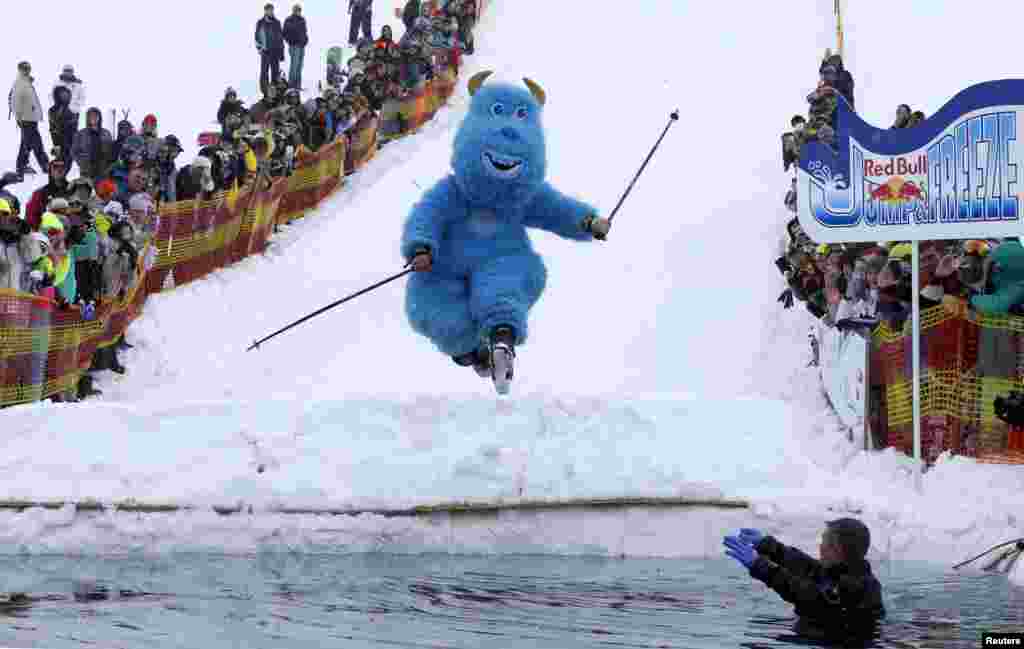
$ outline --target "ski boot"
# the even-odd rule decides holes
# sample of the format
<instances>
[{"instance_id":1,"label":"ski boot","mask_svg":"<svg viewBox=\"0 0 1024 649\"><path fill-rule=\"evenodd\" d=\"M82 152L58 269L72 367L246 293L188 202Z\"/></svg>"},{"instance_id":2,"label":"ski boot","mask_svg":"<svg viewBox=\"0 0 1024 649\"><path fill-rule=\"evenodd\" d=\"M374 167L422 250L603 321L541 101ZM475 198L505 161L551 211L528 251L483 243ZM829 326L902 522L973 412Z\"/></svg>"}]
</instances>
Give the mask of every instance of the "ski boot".
<instances>
[{"instance_id":1,"label":"ski boot","mask_svg":"<svg viewBox=\"0 0 1024 649\"><path fill-rule=\"evenodd\" d=\"M472 367L481 378L491 378L490 350L487 347L483 346L476 350L462 355L453 357L454 362L458 365L464 367Z\"/></svg>"},{"instance_id":2,"label":"ski boot","mask_svg":"<svg viewBox=\"0 0 1024 649\"><path fill-rule=\"evenodd\" d=\"M498 395L505 395L509 393L513 377L515 353L514 348L515 337L513 330L509 327L501 326L494 329L490 342L490 357L491 375Z\"/></svg>"},{"instance_id":3,"label":"ski boot","mask_svg":"<svg viewBox=\"0 0 1024 649\"><path fill-rule=\"evenodd\" d=\"M84 373L78 382L77 387L79 401L90 397L102 395L104 393L94 387L94 380L92 376Z\"/></svg>"}]
</instances>

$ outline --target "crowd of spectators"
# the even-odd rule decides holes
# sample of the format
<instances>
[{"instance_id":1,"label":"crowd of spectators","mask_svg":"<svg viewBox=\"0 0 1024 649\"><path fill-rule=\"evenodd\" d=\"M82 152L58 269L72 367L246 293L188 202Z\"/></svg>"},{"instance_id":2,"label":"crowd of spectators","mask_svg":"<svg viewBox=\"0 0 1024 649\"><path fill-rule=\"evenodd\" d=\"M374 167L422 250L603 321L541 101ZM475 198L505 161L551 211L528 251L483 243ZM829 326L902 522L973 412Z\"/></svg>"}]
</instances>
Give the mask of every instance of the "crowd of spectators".
<instances>
[{"instance_id":1,"label":"crowd of spectators","mask_svg":"<svg viewBox=\"0 0 1024 649\"><path fill-rule=\"evenodd\" d=\"M380 110L388 98L400 99L417 90L443 65L457 65L460 54L471 48L475 1L450 0L446 3L409 1L404 12L410 26L399 43L393 40L390 27L384 24L379 39L361 41L345 69L330 69L318 95L304 102L299 87L277 75L266 86L261 99L248 109L233 88L228 88L216 113L221 132L201 135L198 155L188 164L177 166L182 147L176 135L159 136L157 116L147 114L138 130L124 115L113 135L105 126L100 108L87 108L84 128L77 129L86 89L71 67L66 65L52 91L53 105L48 112L52 148L47 156L37 125L44 118L28 61L18 63L18 75L8 100L23 134L17 170L0 176L0 287L52 298L60 309L79 309L84 320L94 320L100 300L125 299L139 278L137 268L148 270L155 262L155 249L149 244L159 228L161 203L210 198L219 191L250 186L265 189L275 177L290 176L303 152L313 152L339 138L350 138L362 117ZM27 162L33 152L48 181L34 192L23 210L18 198L6 188L37 172ZM91 370L125 371L117 352L131 346L121 337L117 344L96 352ZM99 394L86 373L76 388L54 398L69 402ZM68 176L76 164L79 174L72 181Z\"/></svg>"},{"instance_id":2,"label":"crowd of spectators","mask_svg":"<svg viewBox=\"0 0 1024 649\"><path fill-rule=\"evenodd\" d=\"M809 312L830 326L857 331L867 336L882 321L898 331L910 316L913 294L911 261L913 252L910 242L888 242L820 245L809 238L794 216L787 224L786 251L774 262L788 284L778 301L788 309L797 301L803 302ZM922 310L942 304L950 313L963 314L973 309L986 313L1024 314L1024 251L1018 238L994 240L923 241L919 243L919 290ZM784 171L799 161L801 145L813 140L833 146L837 95L842 95L853 109L853 81L840 56L826 51L817 88L808 96L809 116L796 115L790 120L792 130L782 135ZM893 129L912 128L925 120L925 115L902 103L897 109ZM788 211L797 213L797 183L794 177L783 201Z\"/></svg>"}]
</instances>

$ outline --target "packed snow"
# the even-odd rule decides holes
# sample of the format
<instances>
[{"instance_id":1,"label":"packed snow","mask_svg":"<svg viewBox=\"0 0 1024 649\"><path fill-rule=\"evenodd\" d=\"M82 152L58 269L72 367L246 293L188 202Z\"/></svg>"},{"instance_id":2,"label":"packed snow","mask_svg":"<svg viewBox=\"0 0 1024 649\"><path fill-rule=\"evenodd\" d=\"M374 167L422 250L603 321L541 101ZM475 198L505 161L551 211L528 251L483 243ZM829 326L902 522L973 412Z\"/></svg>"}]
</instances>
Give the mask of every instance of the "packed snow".
<instances>
[{"instance_id":1,"label":"packed snow","mask_svg":"<svg viewBox=\"0 0 1024 649\"><path fill-rule=\"evenodd\" d=\"M816 82L819 57L834 39L830 3L803 1L780 14L777 6L648 1L631 16L597 10L592 3L494 0L477 29L477 54L468 58L456 96L419 135L389 144L320 209L279 233L267 253L151 300L127 337L137 348L121 355L127 375L98 374L99 399L75 405L33 404L3 411L0 498L121 500L298 507L393 507L450 501L599 496L686 495L748 499L752 509L686 515L632 512L501 517L484 528L439 527L429 520L272 515L222 517L212 513L77 515L64 510L0 513L0 552L290 548L584 552L702 556L718 550L721 529L752 522L812 549L823 520L855 511L875 533L873 556L952 562L1024 533L1024 470L943 457L915 489L913 461L892 451L864 453L829 411L815 370L806 368L808 313L782 310L774 300L783 287L771 263L785 219L778 137ZM676 107L682 116L625 203L607 243L577 244L539 233L533 239L549 265L549 288L531 315L531 340L520 349L513 396L502 400L470 370L457 367L409 329L403 314L403 285L395 282L281 336L254 353L244 351L253 340L402 268L397 245L404 217L419 194L447 172L452 135L467 106L466 77L487 68L506 81L529 76L546 89L550 180L609 213ZM233 85L253 103L258 73L249 5L184 1L148 9L144 20L167 34L195 33L195 16L217 29L217 39L171 40L175 57L125 57L123 52L163 46L148 30L132 30L69 55L25 30L12 32L1 46L7 61L31 60L43 103L62 64L71 62L88 85L89 105L131 107L134 122L155 111L162 134L177 133L191 156L196 132L208 129L225 86ZM886 125L899 102L932 112L959 90L980 80L1015 75L1014 19L988 24L982 61L969 66L955 49L930 51L931 65L908 74L878 42L904 42L906 24L940 33L949 25L936 4L861 2L848 15L846 63L857 81L857 106L870 123ZM343 2L305 4L312 40L306 60L307 87L323 73L323 53L348 35ZM75 5L61 15L75 29L100 19L93 7ZM5 166L12 168L18 141L13 127L0 141ZM635 49L609 48L627 33L643 35ZM393 7L375 11L377 25Z\"/></svg>"}]
</instances>

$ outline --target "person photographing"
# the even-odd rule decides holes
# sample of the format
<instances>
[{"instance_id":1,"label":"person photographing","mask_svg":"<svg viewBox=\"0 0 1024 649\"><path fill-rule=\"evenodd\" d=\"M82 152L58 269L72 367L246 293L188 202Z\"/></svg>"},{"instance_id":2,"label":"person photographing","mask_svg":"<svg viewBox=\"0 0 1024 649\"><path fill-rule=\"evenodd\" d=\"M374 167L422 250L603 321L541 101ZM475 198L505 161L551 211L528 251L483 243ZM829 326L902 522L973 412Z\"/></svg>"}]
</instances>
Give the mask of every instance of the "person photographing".
<instances>
[{"instance_id":1,"label":"person photographing","mask_svg":"<svg viewBox=\"0 0 1024 649\"><path fill-rule=\"evenodd\" d=\"M755 529L743 528L738 535L724 537L725 553L747 568L752 577L762 582L794 606L798 619L795 630L799 634L821 640L841 641L872 636L885 613L880 582L876 579L866 558L870 543L870 530L860 521L850 517L828 522L822 532L818 560Z\"/></svg>"}]
</instances>

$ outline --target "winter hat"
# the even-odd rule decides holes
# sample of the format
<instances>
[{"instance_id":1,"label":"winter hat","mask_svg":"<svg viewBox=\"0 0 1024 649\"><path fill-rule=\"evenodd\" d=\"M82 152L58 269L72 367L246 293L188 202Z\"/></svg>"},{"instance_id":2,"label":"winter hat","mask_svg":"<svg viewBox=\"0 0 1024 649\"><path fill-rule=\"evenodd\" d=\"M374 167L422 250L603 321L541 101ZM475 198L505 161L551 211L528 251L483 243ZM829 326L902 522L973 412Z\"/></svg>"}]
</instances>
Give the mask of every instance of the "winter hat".
<instances>
[{"instance_id":1,"label":"winter hat","mask_svg":"<svg viewBox=\"0 0 1024 649\"><path fill-rule=\"evenodd\" d=\"M125 215L124 213L124 209L121 203L117 201L110 201L104 208L103 212L115 222L123 219Z\"/></svg>"},{"instance_id":2,"label":"winter hat","mask_svg":"<svg viewBox=\"0 0 1024 649\"><path fill-rule=\"evenodd\" d=\"M70 209L70 204L66 199L58 197L51 200L48 205L46 210L53 211L63 209L65 210Z\"/></svg>"},{"instance_id":3,"label":"winter hat","mask_svg":"<svg viewBox=\"0 0 1024 649\"><path fill-rule=\"evenodd\" d=\"M74 76L74 70L73 65L67 64L62 67L62 75Z\"/></svg>"},{"instance_id":4,"label":"winter hat","mask_svg":"<svg viewBox=\"0 0 1024 649\"><path fill-rule=\"evenodd\" d=\"M156 130L157 125L157 117L153 114L149 114L145 116L142 122L142 128L145 129L149 126Z\"/></svg>"},{"instance_id":5,"label":"winter hat","mask_svg":"<svg viewBox=\"0 0 1024 649\"><path fill-rule=\"evenodd\" d=\"M112 179L107 178L99 182L96 186L96 192L100 199L107 202L116 192L117 188Z\"/></svg>"},{"instance_id":6,"label":"winter hat","mask_svg":"<svg viewBox=\"0 0 1024 649\"><path fill-rule=\"evenodd\" d=\"M851 518L842 518L825 523L833 539L843 550L848 561L864 559L870 547L871 537L869 529L861 521Z\"/></svg>"}]
</instances>

